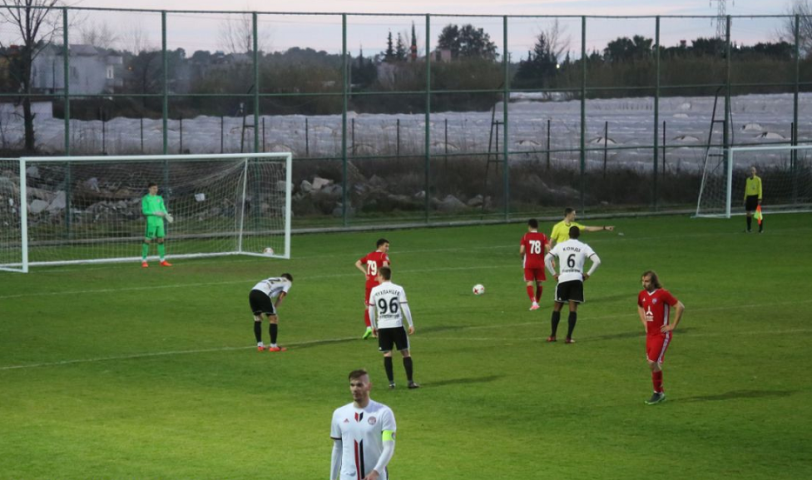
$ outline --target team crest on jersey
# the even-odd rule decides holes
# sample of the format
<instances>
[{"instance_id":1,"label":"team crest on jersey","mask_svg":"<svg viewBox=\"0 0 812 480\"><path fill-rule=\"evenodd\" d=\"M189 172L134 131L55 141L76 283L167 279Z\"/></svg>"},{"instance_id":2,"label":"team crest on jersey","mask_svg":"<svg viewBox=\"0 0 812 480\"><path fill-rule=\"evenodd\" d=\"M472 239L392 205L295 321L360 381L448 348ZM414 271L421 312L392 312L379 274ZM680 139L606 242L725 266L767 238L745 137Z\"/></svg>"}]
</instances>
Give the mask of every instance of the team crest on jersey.
<instances>
[{"instance_id":1,"label":"team crest on jersey","mask_svg":"<svg viewBox=\"0 0 812 480\"><path fill-rule=\"evenodd\" d=\"M375 425L377 421L376 417L372 416L368 418L368 421L369 425Z\"/></svg>"},{"instance_id":2,"label":"team crest on jersey","mask_svg":"<svg viewBox=\"0 0 812 480\"><path fill-rule=\"evenodd\" d=\"M657 303L657 299L655 297L653 300L652 298L652 303L655 304Z\"/></svg>"}]
</instances>

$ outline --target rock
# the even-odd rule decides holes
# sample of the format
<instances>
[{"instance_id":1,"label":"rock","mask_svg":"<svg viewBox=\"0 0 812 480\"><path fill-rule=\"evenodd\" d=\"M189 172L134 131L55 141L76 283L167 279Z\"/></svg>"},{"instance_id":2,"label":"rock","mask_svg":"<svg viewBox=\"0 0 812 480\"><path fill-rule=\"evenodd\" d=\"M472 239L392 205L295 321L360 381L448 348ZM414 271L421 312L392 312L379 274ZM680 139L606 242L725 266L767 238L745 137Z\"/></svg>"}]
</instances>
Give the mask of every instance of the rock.
<instances>
[{"instance_id":1,"label":"rock","mask_svg":"<svg viewBox=\"0 0 812 480\"><path fill-rule=\"evenodd\" d=\"M323 178L316 176L313 181L312 184L312 189L315 190L320 190L325 187L329 185L333 184L333 180L331 180Z\"/></svg>"},{"instance_id":2,"label":"rock","mask_svg":"<svg viewBox=\"0 0 812 480\"><path fill-rule=\"evenodd\" d=\"M287 181L280 180L276 182L276 191L283 192L286 190L287 183L285 182Z\"/></svg>"},{"instance_id":3,"label":"rock","mask_svg":"<svg viewBox=\"0 0 812 480\"><path fill-rule=\"evenodd\" d=\"M49 206L49 203L38 199L34 199L29 206L29 212L34 215L39 214Z\"/></svg>"},{"instance_id":4,"label":"rock","mask_svg":"<svg viewBox=\"0 0 812 480\"><path fill-rule=\"evenodd\" d=\"M304 179L300 185L300 190L305 193L310 193L314 190L312 185L309 181L305 180Z\"/></svg>"},{"instance_id":5,"label":"rock","mask_svg":"<svg viewBox=\"0 0 812 480\"><path fill-rule=\"evenodd\" d=\"M426 195L426 192L424 191L419 191L421 192L417 192L414 196L414 198L420 200L425 199Z\"/></svg>"},{"instance_id":6,"label":"rock","mask_svg":"<svg viewBox=\"0 0 812 480\"><path fill-rule=\"evenodd\" d=\"M453 211L464 210L469 207L464 203L452 195L448 194L438 205L438 209L442 211Z\"/></svg>"},{"instance_id":7,"label":"rock","mask_svg":"<svg viewBox=\"0 0 812 480\"><path fill-rule=\"evenodd\" d=\"M481 207L483 204L484 200L483 196L478 194L467 202L468 207Z\"/></svg>"},{"instance_id":8,"label":"rock","mask_svg":"<svg viewBox=\"0 0 812 480\"><path fill-rule=\"evenodd\" d=\"M40 178L40 174L37 166L31 166L27 167L26 170L26 175L31 178L39 179Z\"/></svg>"},{"instance_id":9,"label":"rock","mask_svg":"<svg viewBox=\"0 0 812 480\"><path fill-rule=\"evenodd\" d=\"M374 175L369 179L368 184L372 186L380 189L384 189L388 186L388 182L382 178L377 175Z\"/></svg>"},{"instance_id":10,"label":"rock","mask_svg":"<svg viewBox=\"0 0 812 480\"><path fill-rule=\"evenodd\" d=\"M93 177L83 182L84 186L89 189L98 192L100 192L98 179L95 177Z\"/></svg>"},{"instance_id":11,"label":"rock","mask_svg":"<svg viewBox=\"0 0 812 480\"><path fill-rule=\"evenodd\" d=\"M338 217L343 217L343 212L342 205L338 205L333 211L333 216ZM354 217L355 213L355 209L351 206L347 206L347 216L350 217Z\"/></svg>"},{"instance_id":12,"label":"rock","mask_svg":"<svg viewBox=\"0 0 812 480\"><path fill-rule=\"evenodd\" d=\"M58 191L55 197L48 207L47 210L52 213L66 208L66 196L64 191Z\"/></svg>"}]
</instances>

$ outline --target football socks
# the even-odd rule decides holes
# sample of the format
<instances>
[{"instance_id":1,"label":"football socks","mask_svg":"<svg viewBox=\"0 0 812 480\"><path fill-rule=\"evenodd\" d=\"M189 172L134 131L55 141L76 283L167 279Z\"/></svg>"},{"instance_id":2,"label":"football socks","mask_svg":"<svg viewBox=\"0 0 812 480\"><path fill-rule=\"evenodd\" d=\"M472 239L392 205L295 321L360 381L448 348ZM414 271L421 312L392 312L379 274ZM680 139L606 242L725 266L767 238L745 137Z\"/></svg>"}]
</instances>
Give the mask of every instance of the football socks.
<instances>
[{"instance_id":1,"label":"football socks","mask_svg":"<svg viewBox=\"0 0 812 480\"><path fill-rule=\"evenodd\" d=\"M278 331L278 324L271 323L269 327L269 330L271 339L271 343L272 345L276 345L277 341Z\"/></svg>"},{"instance_id":2,"label":"football socks","mask_svg":"<svg viewBox=\"0 0 812 480\"><path fill-rule=\"evenodd\" d=\"M656 372L652 372L652 380L654 392L659 393L663 393L663 374L662 370Z\"/></svg>"},{"instance_id":3,"label":"football socks","mask_svg":"<svg viewBox=\"0 0 812 480\"><path fill-rule=\"evenodd\" d=\"M163 261L165 256L165 245L162 243L158 243L157 247L159 255L160 260Z\"/></svg>"},{"instance_id":4,"label":"football socks","mask_svg":"<svg viewBox=\"0 0 812 480\"><path fill-rule=\"evenodd\" d=\"M528 297L532 300L530 301L534 301L537 299L536 298L534 294L534 290L532 286L527 286L526 289Z\"/></svg>"},{"instance_id":5,"label":"football socks","mask_svg":"<svg viewBox=\"0 0 812 480\"><path fill-rule=\"evenodd\" d=\"M256 321L254 323L254 330L255 336L257 343L258 343L262 342L261 323Z\"/></svg>"},{"instance_id":6,"label":"football socks","mask_svg":"<svg viewBox=\"0 0 812 480\"><path fill-rule=\"evenodd\" d=\"M403 359L403 363L406 373L408 381L411 383L413 382L413 362L411 357L404 357Z\"/></svg>"},{"instance_id":7,"label":"football socks","mask_svg":"<svg viewBox=\"0 0 812 480\"><path fill-rule=\"evenodd\" d=\"M384 365L387 377L391 385L394 381L393 366L392 357L384 357Z\"/></svg>"},{"instance_id":8,"label":"football socks","mask_svg":"<svg viewBox=\"0 0 812 480\"><path fill-rule=\"evenodd\" d=\"M551 321L551 336L555 338L557 330L560 320L560 311L554 311L552 312Z\"/></svg>"},{"instance_id":9,"label":"football socks","mask_svg":"<svg viewBox=\"0 0 812 480\"><path fill-rule=\"evenodd\" d=\"M572 336L577 320L577 312L571 312L569 313L568 322L568 329L567 338L572 338Z\"/></svg>"}]
</instances>

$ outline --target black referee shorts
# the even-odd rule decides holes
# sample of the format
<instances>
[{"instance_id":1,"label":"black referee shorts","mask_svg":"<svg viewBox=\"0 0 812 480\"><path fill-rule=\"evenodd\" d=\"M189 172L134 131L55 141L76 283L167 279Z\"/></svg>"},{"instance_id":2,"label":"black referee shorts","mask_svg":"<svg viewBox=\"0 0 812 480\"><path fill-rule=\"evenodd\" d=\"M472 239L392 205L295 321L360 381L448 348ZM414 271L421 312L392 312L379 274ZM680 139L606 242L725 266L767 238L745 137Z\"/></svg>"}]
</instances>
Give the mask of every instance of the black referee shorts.
<instances>
[{"instance_id":1,"label":"black referee shorts","mask_svg":"<svg viewBox=\"0 0 812 480\"><path fill-rule=\"evenodd\" d=\"M746 197L745 206L746 213L747 212L755 212L758 206L758 196L756 195L751 195Z\"/></svg>"}]
</instances>

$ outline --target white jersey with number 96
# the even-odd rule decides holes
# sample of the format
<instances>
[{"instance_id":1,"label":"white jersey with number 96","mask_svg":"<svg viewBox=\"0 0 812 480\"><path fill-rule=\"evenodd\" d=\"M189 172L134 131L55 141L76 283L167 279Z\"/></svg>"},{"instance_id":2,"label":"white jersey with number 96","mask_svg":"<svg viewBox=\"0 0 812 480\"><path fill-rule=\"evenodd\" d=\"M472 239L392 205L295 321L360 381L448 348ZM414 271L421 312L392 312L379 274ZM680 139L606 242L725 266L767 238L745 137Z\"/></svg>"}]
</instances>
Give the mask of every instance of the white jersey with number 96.
<instances>
[{"instance_id":1,"label":"white jersey with number 96","mask_svg":"<svg viewBox=\"0 0 812 480\"><path fill-rule=\"evenodd\" d=\"M390 328L394 328L403 326L403 313L402 306L407 304L406 294L403 288L399 285L389 282L385 282L372 289L370 294L369 305L374 306L375 310L376 325L378 329Z\"/></svg>"}]
</instances>

